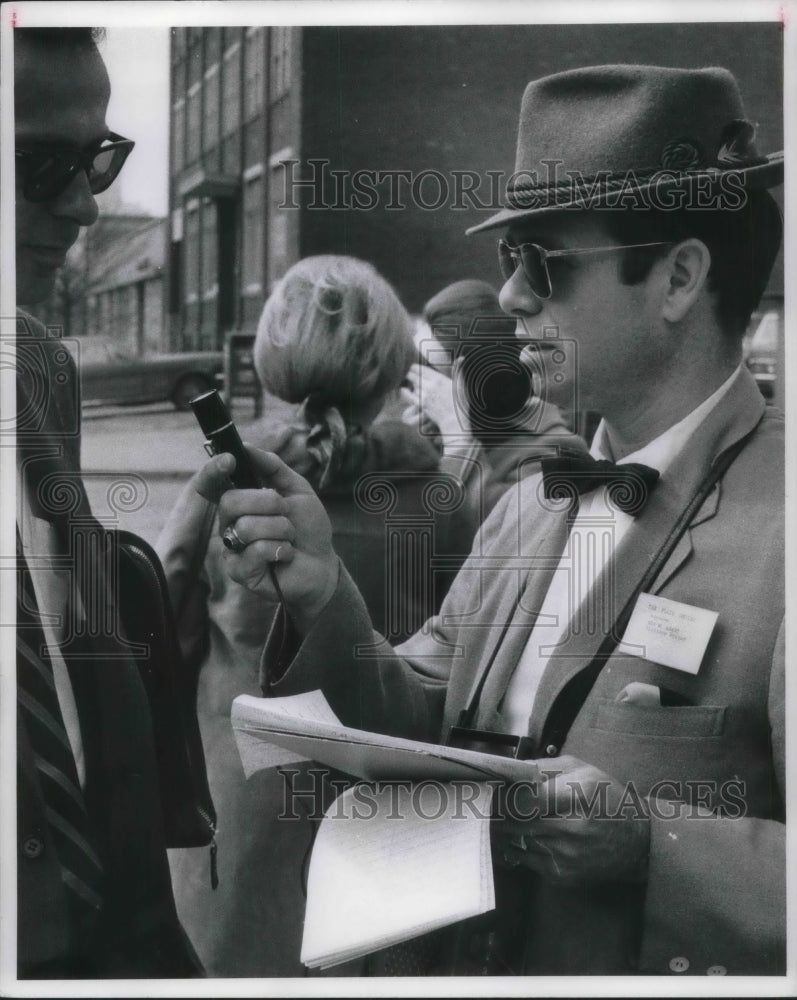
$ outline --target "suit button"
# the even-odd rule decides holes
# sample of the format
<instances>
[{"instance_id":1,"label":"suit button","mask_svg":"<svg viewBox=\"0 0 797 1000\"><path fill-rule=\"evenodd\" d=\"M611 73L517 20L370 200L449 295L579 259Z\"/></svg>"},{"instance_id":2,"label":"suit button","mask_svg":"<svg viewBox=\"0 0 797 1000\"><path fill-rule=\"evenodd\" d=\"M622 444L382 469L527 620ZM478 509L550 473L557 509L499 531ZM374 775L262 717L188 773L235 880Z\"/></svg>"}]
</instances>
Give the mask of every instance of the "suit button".
<instances>
[{"instance_id":1,"label":"suit button","mask_svg":"<svg viewBox=\"0 0 797 1000\"><path fill-rule=\"evenodd\" d=\"M707 975L714 976L723 976L727 974L727 968L721 965L713 965L707 969Z\"/></svg>"},{"instance_id":2,"label":"suit button","mask_svg":"<svg viewBox=\"0 0 797 1000\"><path fill-rule=\"evenodd\" d=\"M551 757L557 756L559 752L559 748L553 744L548 744L545 749L545 755Z\"/></svg>"},{"instance_id":3,"label":"suit button","mask_svg":"<svg viewBox=\"0 0 797 1000\"><path fill-rule=\"evenodd\" d=\"M669 965L670 970L675 973L683 973L687 971L689 967L689 960L684 957L675 957L670 960Z\"/></svg>"},{"instance_id":4,"label":"suit button","mask_svg":"<svg viewBox=\"0 0 797 1000\"><path fill-rule=\"evenodd\" d=\"M29 859L35 859L41 856L44 851L44 845L41 839L35 836L27 836L22 843L22 852L25 857Z\"/></svg>"}]
</instances>

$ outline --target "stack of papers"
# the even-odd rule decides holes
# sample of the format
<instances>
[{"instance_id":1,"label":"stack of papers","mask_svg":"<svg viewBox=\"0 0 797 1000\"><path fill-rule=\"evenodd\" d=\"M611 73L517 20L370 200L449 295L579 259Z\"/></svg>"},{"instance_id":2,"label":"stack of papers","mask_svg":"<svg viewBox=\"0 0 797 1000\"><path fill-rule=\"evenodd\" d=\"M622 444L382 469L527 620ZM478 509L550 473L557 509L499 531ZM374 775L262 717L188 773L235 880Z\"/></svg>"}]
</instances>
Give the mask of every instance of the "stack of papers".
<instances>
[{"instance_id":1,"label":"stack of papers","mask_svg":"<svg viewBox=\"0 0 797 1000\"><path fill-rule=\"evenodd\" d=\"M342 726L320 691L295 696L265 699L242 695L234 700L231 717L246 777L262 769L311 759L373 784L358 784L344 792L326 812L315 841L308 879L307 903L301 961L310 967L327 968L485 912L495 907L490 845L490 809L495 780L537 781L536 763L387 736Z\"/></svg>"},{"instance_id":2,"label":"stack of papers","mask_svg":"<svg viewBox=\"0 0 797 1000\"><path fill-rule=\"evenodd\" d=\"M313 760L367 781L386 780L425 779L454 780L463 779L536 781L540 775L534 761L521 761L489 754L406 739L345 727L338 720L321 691L314 692L281 698L261 698L245 695L238 696L232 703L231 720L245 773L248 778L258 770L290 763Z\"/></svg>"}]
</instances>

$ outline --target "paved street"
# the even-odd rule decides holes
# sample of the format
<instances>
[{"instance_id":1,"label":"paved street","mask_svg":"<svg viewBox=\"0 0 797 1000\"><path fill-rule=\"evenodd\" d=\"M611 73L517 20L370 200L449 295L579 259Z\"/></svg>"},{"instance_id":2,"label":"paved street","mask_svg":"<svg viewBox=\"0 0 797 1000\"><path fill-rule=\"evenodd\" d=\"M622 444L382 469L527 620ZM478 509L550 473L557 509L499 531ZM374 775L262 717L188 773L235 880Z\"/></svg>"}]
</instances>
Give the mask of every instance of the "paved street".
<instances>
[{"instance_id":1,"label":"paved street","mask_svg":"<svg viewBox=\"0 0 797 1000\"><path fill-rule=\"evenodd\" d=\"M85 408L83 418L82 464L85 482L94 513L108 526L136 532L149 541L154 542L175 499L188 477L206 458L202 435L192 413L179 413L169 403L149 406ZM234 416L243 424L251 420L251 403L235 411Z\"/></svg>"}]
</instances>

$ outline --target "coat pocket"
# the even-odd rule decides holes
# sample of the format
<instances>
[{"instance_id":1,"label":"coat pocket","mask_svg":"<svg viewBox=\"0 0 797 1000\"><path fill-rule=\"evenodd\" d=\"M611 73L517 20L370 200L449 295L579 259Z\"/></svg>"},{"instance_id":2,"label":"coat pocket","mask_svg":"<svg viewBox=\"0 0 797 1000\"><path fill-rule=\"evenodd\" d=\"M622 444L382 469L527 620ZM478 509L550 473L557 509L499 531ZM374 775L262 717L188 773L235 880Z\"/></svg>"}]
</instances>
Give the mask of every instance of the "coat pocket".
<instances>
[{"instance_id":1,"label":"coat pocket","mask_svg":"<svg viewBox=\"0 0 797 1000\"><path fill-rule=\"evenodd\" d=\"M606 699L599 702L593 726L597 730L610 733L622 733L649 738L678 739L701 739L721 736L725 727L725 706L676 706L664 707L640 705L628 702L617 702Z\"/></svg>"},{"instance_id":2,"label":"coat pocket","mask_svg":"<svg viewBox=\"0 0 797 1000\"><path fill-rule=\"evenodd\" d=\"M688 801L693 796L692 787L696 782L702 789L709 782L712 804L724 781L731 779L737 771L729 759L729 751L732 747L728 710L721 706L651 706L601 699L596 704L590 719L568 738L562 751L587 761L620 782L632 784L640 796L652 795Z\"/></svg>"}]
</instances>

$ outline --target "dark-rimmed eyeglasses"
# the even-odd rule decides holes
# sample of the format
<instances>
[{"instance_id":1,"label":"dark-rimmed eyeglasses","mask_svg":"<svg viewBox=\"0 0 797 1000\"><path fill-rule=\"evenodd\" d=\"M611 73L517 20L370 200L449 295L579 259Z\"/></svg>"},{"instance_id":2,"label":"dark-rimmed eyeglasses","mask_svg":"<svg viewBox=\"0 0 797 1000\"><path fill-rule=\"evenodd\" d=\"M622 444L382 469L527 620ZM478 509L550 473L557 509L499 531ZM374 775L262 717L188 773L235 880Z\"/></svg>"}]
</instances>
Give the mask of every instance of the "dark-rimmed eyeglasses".
<instances>
[{"instance_id":1,"label":"dark-rimmed eyeglasses","mask_svg":"<svg viewBox=\"0 0 797 1000\"><path fill-rule=\"evenodd\" d=\"M501 238L498 243L499 266L504 280L508 281L515 273L519 264L523 267L524 275L531 289L538 298L547 299L552 296L552 286L547 264L547 260L575 255L607 252L625 249L660 246L669 245L666 241L566 250L548 250L534 243L525 243L515 246Z\"/></svg>"},{"instance_id":2,"label":"dark-rimmed eyeglasses","mask_svg":"<svg viewBox=\"0 0 797 1000\"><path fill-rule=\"evenodd\" d=\"M118 175L135 142L111 132L107 140L90 150L82 150L45 143L34 143L16 148L15 153L18 166L22 165L22 194L27 201L35 203L48 201L57 197L67 189L81 169L85 171L91 193L98 194L108 189Z\"/></svg>"}]
</instances>

